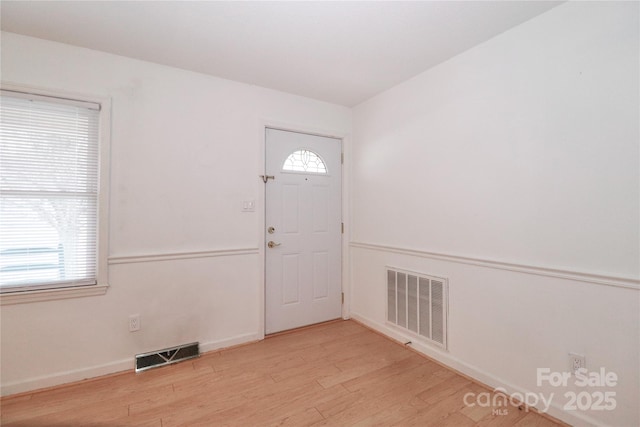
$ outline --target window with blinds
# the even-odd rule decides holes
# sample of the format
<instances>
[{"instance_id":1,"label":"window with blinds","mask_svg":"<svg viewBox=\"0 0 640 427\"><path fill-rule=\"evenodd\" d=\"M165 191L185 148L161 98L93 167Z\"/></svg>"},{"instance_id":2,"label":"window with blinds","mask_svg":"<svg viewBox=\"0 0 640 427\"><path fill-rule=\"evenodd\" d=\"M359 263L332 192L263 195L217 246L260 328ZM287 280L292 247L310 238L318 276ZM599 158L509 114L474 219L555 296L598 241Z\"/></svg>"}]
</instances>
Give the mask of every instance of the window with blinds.
<instances>
[{"instance_id":1,"label":"window with blinds","mask_svg":"<svg viewBox=\"0 0 640 427\"><path fill-rule=\"evenodd\" d=\"M99 161L99 130L100 106L96 104L2 90L0 94L0 292L14 292L26 290L92 285L97 283L97 268Z\"/></svg>"}]
</instances>

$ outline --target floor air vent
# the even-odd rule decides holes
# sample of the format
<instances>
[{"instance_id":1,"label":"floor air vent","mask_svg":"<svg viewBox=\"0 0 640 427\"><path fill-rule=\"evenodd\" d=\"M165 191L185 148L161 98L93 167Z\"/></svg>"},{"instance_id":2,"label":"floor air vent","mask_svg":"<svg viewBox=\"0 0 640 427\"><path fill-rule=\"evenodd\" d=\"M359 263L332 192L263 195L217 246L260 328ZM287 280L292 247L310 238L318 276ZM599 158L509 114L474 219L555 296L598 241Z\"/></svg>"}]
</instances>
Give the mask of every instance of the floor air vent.
<instances>
[{"instance_id":1,"label":"floor air vent","mask_svg":"<svg viewBox=\"0 0 640 427\"><path fill-rule=\"evenodd\" d=\"M135 372L138 372L157 367L163 366L185 360L197 357L200 355L199 350L199 343L186 344L153 352L136 355L136 363Z\"/></svg>"},{"instance_id":2,"label":"floor air vent","mask_svg":"<svg viewBox=\"0 0 640 427\"><path fill-rule=\"evenodd\" d=\"M448 286L446 279L434 277L419 273L410 272L387 267L387 321L414 334L417 338L426 340L436 345L446 349L447 345Z\"/></svg>"}]
</instances>

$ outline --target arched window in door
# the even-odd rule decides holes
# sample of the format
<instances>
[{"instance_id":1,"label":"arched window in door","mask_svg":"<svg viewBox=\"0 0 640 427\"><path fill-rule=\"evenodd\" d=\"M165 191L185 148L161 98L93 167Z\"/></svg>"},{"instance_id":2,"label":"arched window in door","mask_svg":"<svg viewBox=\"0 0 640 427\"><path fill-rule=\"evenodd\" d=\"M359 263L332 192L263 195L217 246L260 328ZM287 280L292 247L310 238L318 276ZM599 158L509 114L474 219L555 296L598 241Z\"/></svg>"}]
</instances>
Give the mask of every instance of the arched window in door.
<instances>
[{"instance_id":1,"label":"arched window in door","mask_svg":"<svg viewBox=\"0 0 640 427\"><path fill-rule=\"evenodd\" d=\"M299 149L290 154L285 161L282 169L283 171L302 172L320 174L327 174L327 169L325 163L317 154L312 151L304 149Z\"/></svg>"}]
</instances>

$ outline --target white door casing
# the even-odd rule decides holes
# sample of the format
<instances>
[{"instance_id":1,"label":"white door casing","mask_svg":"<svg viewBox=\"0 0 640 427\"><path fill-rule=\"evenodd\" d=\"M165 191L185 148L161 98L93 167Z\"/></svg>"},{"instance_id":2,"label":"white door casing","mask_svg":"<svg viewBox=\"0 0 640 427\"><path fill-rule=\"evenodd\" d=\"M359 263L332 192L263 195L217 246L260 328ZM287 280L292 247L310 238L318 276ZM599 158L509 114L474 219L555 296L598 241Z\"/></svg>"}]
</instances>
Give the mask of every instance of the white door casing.
<instances>
[{"instance_id":1,"label":"white door casing","mask_svg":"<svg viewBox=\"0 0 640 427\"><path fill-rule=\"evenodd\" d=\"M266 128L266 176L274 176L266 182L265 243L265 333L272 333L339 318L342 310L341 257L342 229L341 214L342 168L341 159L342 141L339 139ZM273 247L269 247L268 242L273 242Z\"/></svg>"}]
</instances>

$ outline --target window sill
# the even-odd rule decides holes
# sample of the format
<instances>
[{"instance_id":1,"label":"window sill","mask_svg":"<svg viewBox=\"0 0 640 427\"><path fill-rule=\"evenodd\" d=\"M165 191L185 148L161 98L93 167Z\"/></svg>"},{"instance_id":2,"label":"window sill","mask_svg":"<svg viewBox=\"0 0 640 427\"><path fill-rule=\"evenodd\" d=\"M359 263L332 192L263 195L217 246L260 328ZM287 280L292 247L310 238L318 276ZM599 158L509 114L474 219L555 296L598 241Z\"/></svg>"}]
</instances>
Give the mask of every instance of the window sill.
<instances>
[{"instance_id":1,"label":"window sill","mask_svg":"<svg viewBox=\"0 0 640 427\"><path fill-rule=\"evenodd\" d=\"M26 303L47 301L82 297L97 296L106 294L109 285L93 285L71 288L64 288L41 290L26 291L10 293L0 294L0 306Z\"/></svg>"}]
</instances>

